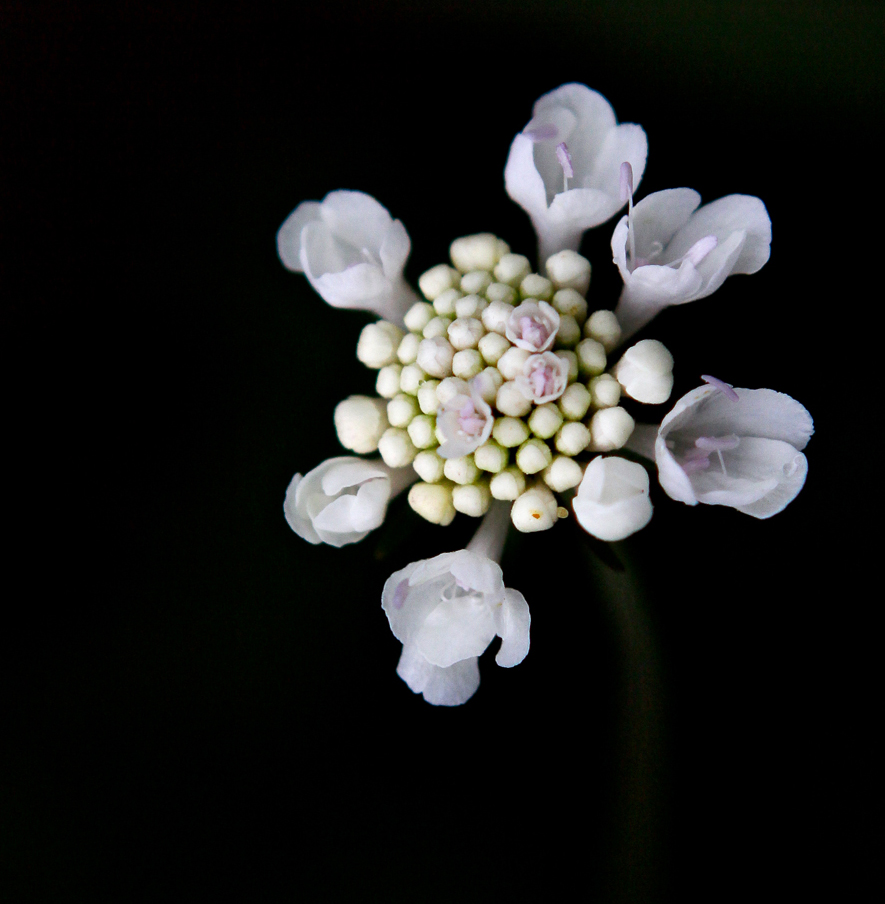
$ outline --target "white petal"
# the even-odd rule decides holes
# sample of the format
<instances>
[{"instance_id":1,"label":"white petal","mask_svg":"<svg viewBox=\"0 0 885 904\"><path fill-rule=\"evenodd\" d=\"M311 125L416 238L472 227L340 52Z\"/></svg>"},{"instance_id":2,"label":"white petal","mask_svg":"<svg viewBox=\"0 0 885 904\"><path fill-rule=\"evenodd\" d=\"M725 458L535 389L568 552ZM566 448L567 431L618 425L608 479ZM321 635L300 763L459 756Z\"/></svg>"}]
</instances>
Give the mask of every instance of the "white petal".
<instances>
[{"instance_id":1,"label":"white petal","mask_svg":"<svg viewBox=\"0 0 885 904\"><path fill-rule=\"evenodd\" d=\"M503 573L499 564L486 557L465 550L453 562L451 566L451 573L460 586L470 588L487 596L489 603L495 603L504 595L504 586Z\"/></svg>"},{"instance_id":2,"label":"white petal","mask_svg":"<svg viewBox=\"0 0 885 904\"><path fill-rule=\"evenodd\" d=\"M342 308L374 310L390 293L391 287L379 266L366 263L361 263L349 267L341 272L325 273L318 277L314 277L308 272L308 278L315 289L325 301L334 307Z\"/></svg>"},{"instance_id":3,"label":"white petal","mask_svg":"<svg viewBox=\"0 0 885 904\"><path fill-rule=\"evenodd\" d=\"M341 190L329 193L322 202L321 213L323 219L337 237L359 251L366 249L374 259L380 261L379 253L382 241L392 227L393 221L387 209L372 197L362 192Z\"/></svg>"},{"instance_id":4,"label":"white petal","mask_svg":"<svg viewBox=\"0 0 885 904\"><path fill-rule=\"evenodd\" d=\"M436 665L447 667L459 661L481 655L495 636L494 618L490 606L470 598L457 598L450 600L443 600L431 611L414 637L414 641L427 660Z\"/></svg>"},{"instance_id":5,"label":"white petal","mask_svg":"<svg viewBox=\"0 0 885 904\"><path fill-rule=\"evenodd\" d=\"M550 140L553 145L566 140L573 162L580 168L585 161L594 159L600 152L606 137L616 124L615 114L610 104L602 95L580 83L568 83L544 95L533 106L533 124L553 119L554 110L564 109L574 116L574 123L567 133L558 135Z\"/></svg>"},{"instance_id":6,"label":"white petal","mask_svg":"<svg viewBox=\"0 0 885 904\"><path fill-rule=\"evenodd\" d=\"M642 466L616 456L604 457L600 456L590 461L573 502L573 508L579 524L592 535L607 541L621 540L642 528L651 520L652 507L649 497L649 484L647 472Z\"/></svg>"},{"instance_id":7,"label":"white petal","mask_svg":"<svg viewBox=\"0 0 885 904\"><path fill-rule=\"evenodd\" d=\"M298 498L298 491L304 479L300 473L295 474L287 489L284 504L284 514L287 522L293 531L304 539L313 544L319 544L322 540L313 527L311 520L304 511L299 511L297 502Z\"/></svg>"},{"instance_id":8,"label":"white petal","mask_svg":"<svg viewBox=\"0 0 885 904\"><path fill-rule=\"evenodd\" d=\"M466 659L447 668L443 668L430 664L413 645L405 645L397 669L397 673L415 693L422 693L426 701L435 705L453 706L463 704L474 694L480 683L479 671L477 658Z\"/></svg>"},{"instance_id":9,"label":"white petal","mask_svg":"<svg viewBox=\"0 0 885 904\"><path fill-rule=\"evenodd\" d=\"M560 191L552 200L546 216L551 224L567 225L572 230L580 233L607 220L622 206L615 195L614 199L607 192L597 188L573 188L566 191Z\"/></svg>"},{"instance_id":10,"label":"white petal","mask_svg":"<svg viewBox=\"0 0 885 904\"><path fill-rule=\"evenodd\" d=\"M739 511L761 519L767 518L783 510L798 494L804 485L807 474L807 461L803 453L795 453L794 457L784 464L784 474L776 487L756 502L745 505L735 506Z\"/></svg>"},{"instance_id":11,"label":"white petal","mask_svg":"<svg viewBox=\"0 0 885 904\"><path fill-rule=\"evenodd\" d=\"M496 656L496 663L500 666L509 668L521 663L529 651L530 641L530 614L528 605L523 595L518 591L508 588L505 592L505 600L502 606L496 608L496 632L502 639L502 644Z\"/></svg>"},{"instance_id":12,"label":"white petal","mask_svg":"<svg viewBox=\"0 0 885 904\"><path fill-rule=\"evenodd\" d=\"M380 247L379 257L384 273L391 282L395 282L402 277L403 269L410 253L411 248L409 236L401 221L394 220L384 237Z\"/></svg>"},{"instance_id":13,"label":"white petal","mask_svg":"<svg viewBox=\"0 0 885 904\"><path fill-rule=\"evenodd\" d=\"M635 205L633 211L637 258L650 259L656 247L667 247L678 230L688 222L692 214L699 206L702 197L695 191L687 188L678 188L652 193ZM651 263L662 264L677 257L668 254Z\"/></svg>"},{"instance_id":14,"label":"white petal","mask_svg":"<svg viewBox=\"0 0 885 904\"><path fill-rule=\"evenodd\" d=\"M385 583L382 593L382 606L387 616L392 632L397 639L404 643L408 643L421 626L429 613L441 600L441 592L447 584L447 579L443 578L419 584L416 588L410 585L410 579L421 563L412 563L403 569L393 574Z\"/></svg>"},{"instance_id":15,"label":"white petal","mask_svg":"<svg viewBox=\"0 0 885 904\"><path fill-rule=\"evenodd\" d=\"M588 180L582 183L582 187L597 189L604 192L610 200L604 219L608 219L624 206L625 201L620 200L620 168L625 161L632 165L634 190L638 187L644 172L647 156L647 138L643 129L636 124L622 124L609 131L605 138ZM600 218L595 225L604 221Z\"/></svg>"},{"instance_id":16,"label":"white petal","mask_svg":"<svg viewBox=\"0 0 885 904\"><path fill-rule=\"evenodd\" d=\"M309 223L316 221L320 218L320 202L309 201L301 204L289 215L280 228L277 234L277 250L282 263L289 269L295 272L302 272L303 268L300 258L302 229Z\"/></svg>"},{"instance_id":17,"label":"white petal","mask_svg":"<svg viewBox=\"0 0 885 904\"><path fill-rule=\"evenodd\" d=\"M731 233L711 251L706 256L697 266L697 272L702 276L703 284L699 291L685 301L699 300L710 295L720 287L727 277L731 275L747 241L747 232L740 230Z\"/></svg>"},{"instance_id":18,"label":"white petal","mask_svg":"<svg viewBox=\"0 0 885 904\"><path fill-rule=\"evenodd\" d=\"M521 206L534 220L544 218L547 211L547 201L545 185L536 168L533 155L534 144L526 135L518 134L512 143L505 167L505 188L511 199Z\"/></svg>"},{"instance_id":19,"label":"white petal","mask_svg":"<svg viewBox=\"0 0 885 904\"><path fill-rule=\"evenodd\" d=\"M690 478L680 466L666 445L665 434L659 434L655 446L655 458L658 469L658 477L660 485L668 495L675 500L691 505L697 505L698 503Z\"/></svg>"}]
</instances>

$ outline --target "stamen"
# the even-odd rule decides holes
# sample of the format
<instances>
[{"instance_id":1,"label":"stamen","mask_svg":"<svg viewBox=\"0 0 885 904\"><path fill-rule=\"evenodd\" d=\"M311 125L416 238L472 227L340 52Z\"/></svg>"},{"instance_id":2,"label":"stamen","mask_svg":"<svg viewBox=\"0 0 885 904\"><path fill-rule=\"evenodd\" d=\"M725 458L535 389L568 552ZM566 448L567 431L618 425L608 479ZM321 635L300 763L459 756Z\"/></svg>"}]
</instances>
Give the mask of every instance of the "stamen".
<instances>
[{"instance_id":1,"label":"stamen","mask_svg":"<svg viewBox=\"0 0 885 904\"><path fill-rule=\"evenodd\" d=\"M701 262L718 244L718 240L716 236L712 235L708 235L696 242L686 253L682 259L689 261L693 266L697 267Z\"/></svg>"},{"instance_id":2,"label":"stamen","mask_svg":"<svg viewBox=\"0 0 885 904\"><path fill-rule=\"evenodd\" d=\"M539 126L524 130L523 134L534 142L553 139L557 137L558 133L557 127L551 123L546 123Z\"/></svg>"},{"instance_id":3,"label":"stamen","mask_svg":"<svg viewBox=\"0 0 885 904\"><path fill-rule=\"evenodd\" d=\"M721 437L709 437L703 436L696 438L695 443L696 447L707 452L716 451L727 451L738 447L740 443L740 438L734 434Z\"/></svg>"},{"instance_id":4,"label":"stamen","mask_svg":"<svg viewBox=\"0 0 885 904\"><path fill-rule=\"evenodd\" d=\"M711 385L724 394L730 399L734 401L739 401L739 397L730 384L725 383L717 378L710 375L701 375L701 379L705 382Z\"/></svg>"},{"instance_id":5,"label":"stamen","mask_svg":"<svg viewBox=\"0 0 885 904\"><path fill-rule=\"evenodd\" d=\"M633 172L632 165L626 161L621 164L620 173L620 200L628 202L628 236L630 265L628 269L632 272L637 265L635 242L635 233L633 225Z\"/></svg>"},{"instance_id":6,"label":"stamen","mask_svg":"<svg viewBox=\"0 0 885 904\"><path fill-rule=\"evenodd\" d=\"M557 145L555 150L557 158L563 170L563 191L568 191L568 179L575 177L571 158L565 141Z\"/></svg>"}]
</instances>

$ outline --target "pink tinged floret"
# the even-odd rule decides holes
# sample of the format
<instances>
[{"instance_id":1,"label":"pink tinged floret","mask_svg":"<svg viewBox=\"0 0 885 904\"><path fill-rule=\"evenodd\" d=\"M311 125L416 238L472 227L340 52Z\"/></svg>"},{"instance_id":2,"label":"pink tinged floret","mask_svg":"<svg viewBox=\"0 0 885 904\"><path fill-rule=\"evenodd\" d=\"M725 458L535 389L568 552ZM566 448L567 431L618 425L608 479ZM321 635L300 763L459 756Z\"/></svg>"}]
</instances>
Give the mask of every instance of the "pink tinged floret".
<instances>
[{"instance_id":1,"label":"pink tinged floret","mask_svg":"<svg viewBox=\"0 0 885 904\"><path fill-rule=\"evenodd\" d=\"M550 365L545 364L534 369L529 376L535 396L538 397L544 397L554 392L556 385L556 374Z\"/></svg>"},{"instance_id":2,"label":"pink tinged floret","mask_svg":"<svg viewBox=\"0 0 885 904\"><path fill-rule=\"evenodd\" d=\"M520 337L537 348L541 348L546 342L550 335L550 331L545 324L529 316L523 316L519 320Z\"/></svg>"},{"instance_id":3,"label":"pink tinged floret","mask_svg":"<svg viewBox=\"0 0 885 904\"><path fill-rule=\"evenodd\" d=\"M717 378L710 375L702 375L701 379L722 392L725 396L733 401L739 401L739 397L730 384L725 383Z\"/></svg>"},{"instance_id":4,"label":"pink tinged floret","mask_svg":"<svg viewBox=\"0 0 885 904\"><path fill-rule=\"evenodd\" d=\"M481 413L477 411L472 401L466 401L459 412L458 419L459 429L462 434L470 436L475 436L482 433L486 423L486 419Z\"/></svg>"}]
</instances>

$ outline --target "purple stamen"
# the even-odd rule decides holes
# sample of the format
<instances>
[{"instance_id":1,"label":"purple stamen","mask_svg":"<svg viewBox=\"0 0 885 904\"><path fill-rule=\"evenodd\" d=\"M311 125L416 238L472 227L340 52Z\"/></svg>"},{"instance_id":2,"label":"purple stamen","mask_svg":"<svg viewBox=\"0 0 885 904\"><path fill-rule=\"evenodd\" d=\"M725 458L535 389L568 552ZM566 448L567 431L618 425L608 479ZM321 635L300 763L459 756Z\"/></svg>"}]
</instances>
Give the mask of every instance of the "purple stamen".
<instances>
[{"instance_id":1,"label":"purple stamen","mask_svg":"<svg viewBox=\"0 0 885 904\"><path fill-rule=\"evenodd\" d=\"M689 459L684 459L681 464L681 467L685 474L690 474L699 471L706 470L710 465L709 458L705 456L704 457Z\"/></svg>"},{"instance_id":2,"label":"purple stamen","mask_svg":"<svg viewBox=\"0 0 885 904\"><path fill-rule=\"evenodd\" d=\"M529 316L520 317L519 323L521 338L530 343L536 348L541 348L549 337L549 332L544 325Z\"/></svg>"},{"instance_id":3,"label":"purple stamen","mask_svg":"<svg viewBox=\"0 0 885 904\"><path fill-rule=\"evenodd\" d=\"M557 145L555 150L557 158L563 170L565 178L574 178L574 171L571 158L565 141Z\"/></svg>"},{"instance_id":4,"label":"purple stamen","mask_svg":"<svg viewBox=\"0 0 885 904\"><path fill-rule=\"evenodd\" d=\"M740 438L734 434L721 437L710 437L702 436L697 438L695 442L696 447L708 453L715 451L717 452L726 451L736 448L740 443Z\"/></svg>"},{"instance_id":5,"label":"purple stamen","mask_svg":"<svg viewBox=\"0 0 885 904\"><path fill-rule=\"evenodd\" d=\"M553 139L558 136L558 130L554 124L550 123L546 123L539 126L524 130L523 134L534 142Z\"/></svg>"},{"instance_id":6,"label":"purple stamen","mask_svg":"<svg viewBox=\"0 0 885 904\"><path fill-rule=\"evenodd\" d=\"M708 235L697 241L686 253L683 257L684 260L689 261L695 268L718 245L718 239L713 235Z\"/></svg>"},{"instance_id":7,"label":"purple stamen","mask_svg":"<svg viewBox=\"0 0 885 904\"><path fill-rule=\"evenodd\" d=\"M739 397L730 384L725 383L717 378L710 375L702 375L700 379L722 392L730 399L734 401L739 401Z\"/></svg>"},{"instance_id":8,"label":"purple stamen","mask_svg":"<svg viewBox=\"0 0 885 904\"><path fill-rule=\"evenodd\" d=\"M481 414L477 413L474 405L472 401L467 401L459 412L458 421L460 431L465 435L474 436L482 432L485 425L485 419Z\"/></svg>"},{"instance_id":9,"label":"purple stamen","mask_svg":"<svg viewBox=\"0 0 885 904\"><path fill-rule=\"evenodd\" d=\"M630 163L625 161L621 164L620 171L620 202L626 202L632 196L633 190L633 169Z\"/></svg>"}]
</instances>

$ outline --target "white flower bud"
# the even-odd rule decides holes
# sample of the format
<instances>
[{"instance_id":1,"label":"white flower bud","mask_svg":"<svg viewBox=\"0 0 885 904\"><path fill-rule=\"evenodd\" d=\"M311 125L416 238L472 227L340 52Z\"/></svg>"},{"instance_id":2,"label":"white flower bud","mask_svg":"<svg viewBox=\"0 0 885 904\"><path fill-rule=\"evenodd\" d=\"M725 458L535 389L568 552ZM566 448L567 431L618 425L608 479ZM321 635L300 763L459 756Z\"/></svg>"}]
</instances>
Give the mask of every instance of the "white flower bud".
<instances>
[{"instance_id":1,"label":"white flower bud","mask_svg":"<svg viewBox=\"0 0 885 904\"><path fill-rule=\"evenodd\" d=\"M338 439L345 448L361 454L367 454L375 451L383 434L388 428L386 404L382 398L355 395L344 400L337 405L334 412L334 423Z\"/></svg>"},{"instance_id":2,"label":"white flower bud","mask_svg":"<svg viewBox=\"0 0 885 904\"><path fill-rule=\"evenodd\" d=\"M514 288L504 283L499 282L490 284L485 291L485 296L490 303L501 302L511 305L515 304L518 296Z\"/></svg>"},{"instance_id":3,"label":"white flower bud","mask_svg":"<svg viewBox=\"0 0 885 904\"><path fill-rule=\"evenodd\" d=\"M635 425L633 418L622 407L611 407L598 410L590 420L591 451L603 452L616 450L624 446L632 433Z\"/></svg>"},{"instance_id":4,"label":"white flower bud","mask_svg":"<svg viewBox=\"0 0 885 904\"><path fill-rule=\"evenodd\" d=\"M602 374L591 379L587 385L591 395L593 407L598 409L616 406L620 399L621 387L617 380L610 374Z\"/></svg>"},{"instance_id":5,"label":"white flower bud","mask_svg":"<svg viewBox=\"0 0 885 904\"><path fill-rule=\"evenodd\" d=\"M563 424L557 433L555 439L555 445L557 450L564 455L573 456L580 454L588 445L591 439L591 430L580 421L570 421Z\"/></svg>"},{"instance_id":6,"label":"white flower bud","mask_svg":"<svg viewBox=\"0 0 885 904\"><path fill-rule=\"evenodd\" d=\"M624 389L626 394L637 401L650 404L664 403L669 398L673 385L673 357L663 344L656 340L646 339L637 343L626 351L613 370L613 374Z\"/></svg>"},{"instance_id":7,"label":"white flower bud","mask_svg":"<svg viewBox=\"0 0 885 904\"><path fill-rule=\"evenodd\" d=\"M410 364L403 367L400 377L400 389L404 392L411 395L416 395L421 384L426 380L427 376L426 372L417 364Z\"/></svg>"},{"instance_id":8,"label":"white flower bud","mask_svg":"<svg viewBox=\"0 0 885 904\"><path fill-rule=\"evenodd\" d=\"M450 249L450 256L454 266L463 273L475 270L493 270L499 258L498 238L491 233L482 233L459 238L452 242Z\"/></svg>"},{"instance_id":9,"label":"white flower bud","mask_svg":"<svg viewBox=\"0 0 885 904\"><path fill-rule=\"evenodd\" d=\"M607 364L605 348L599 341L591 338L585 338L578 343L575 349L577 355L580 373L585 376L596 376L604 372Z\"/></svg>"},{"instance_id":10,"label":"white flower bud","mask_svg":"<svg viewBox=\"0 0 885 904\"><path fill-rule=\"evenodd\" d=\"M479 340L486 332L481 320L471 317L460 317L451 323L448 329L448 339L452 346L458 350L471 349L476 348Z\"/></svg>"},{"instance_id":11,"label":"white flower bud","mask_svg":"<svg viewBox=\"0 0 885 904\"><path fill-rule=\"evenodd\" d=\"M520 470L527 475L533 475L544 469L551 463L553 456L549 446L543 441L534 437L525 441L516 452L516 463Z\"/></svg>"},{"instance_id":12,"label":"white flower bud","mask_svg":"<svg viewBox=\"0 0 885 904\"><path fill-rule=\"evenodd\" d=\"M524 442L529 437L529 428L523 419L504 416L496 418L493 426L492 435L499 444L507 448L514 448Z\"/></svg>"},{"instance_id":13,"label":"white flower bud","mask_svg":"<svg viewBox=\"0 0 885 904\"><path fill-rule=\"evenodd\" d=\"M497 393L504 381L499 371L493 367L485 367L477 376L472 379L470 384L472 388L486 403L490 405L494 404Z\"/></svg>"},{"instance_id":14,"label":"white flower bud","mask_svg":"<svg viewBox=\"0 0 885 904\"><path fill-rule=\"evenodd\" d=\"M610 352L619 345L622 331L614 312L607 310L600 310L595 312L589 317L584 325L584 336L594 339L602 344L606 352Z\"/></svg>"},{"instance_id":15,"label":"white flower bud","mask_svg":"<svg viewBox=\"0 0 885 904\"><path fill-rule=\"evenodd\" d=\"M467 486L455 486L452 491L452 497L454 508L463 514L473 517L480 517L488 511L492 498L487 480L482 480L477 483Z\"/></svg>"},{"instance_id":16,"label":"white flower bud","mask_svg":"<svg viewBox=\"0 0 885 904\"><path fill-rule=\"evenodd\" d=\"M647 471L640 465L616 456L607 457L599 456L590 461L572 504L578 522L586 531L603 540L610 541L621 540L644 527L652 517L652 507L649 497L649 481Z\"/></svg>"},{"instance_id":17,"label":"white flower bud","mask_svg":"<svg viewBox=\"0 0 885 904\"><path fill-rule=\"evenodd\" d=\"M525 363L532 353L525 349L512 347L500 357L496 363L496 367L501 373L505 380L512 380L523 373Z\"/></svg>"},{"instance_id":18,"label":"white flower bud","mask_svg":"<svg viewBox=\"0 0 885 904\"><path fill-rule=\"evenodd\" d=\"M531 273L531 266L529 260L525 256L514 254L503 255L494 268L494 276L497 281L515 288L521 283L523 279Z\"/></svg>"},{"instance_id":19,"label":"white flower bud","mask_svg":"<svg viewBox=\"0 0 885 904\"><path fill-rule=\"evenodd\" d=\"M558 401L559 408L568 420L581 420L586 414L589 409L592 398L590 391L583 384L575 382L569 385Z\"/></svg>"},{"instance_id":20,"label":"white flower bud","mask_svg":"<svg viewBox=\"0 0 885 904\"><path fill-rule=\"evenodd\" d=\"M436 421L434 417L424 414L419 414L414 417L408 425L407 431L412 442L417 449L428 449L438 444L435 433Z\"/></svg>"},{"instance_id":21,"label":"white flower bud","mask_svg":"<svg viewBox=\"0 0 885 904\"><path fill-rule=\"evenodd\" d=\"M551 300L554 290L552 282L547 278L534 273L530 273L520 282L519 289L520 296L524 299L530 299L547 301Z\"/></svg>"},{"instance_id":22,"label":"white flower bud","mask_svg":"<svg viewBox=\"0 0 885 904\"><path fill-rule=\"evenodd\" d=\"M444 483L419 483L412 485L408 495L408 501L412 509L418 514L432 523L445 526L451 523L455 516L456 511L452 502L452 488L450 484Z\"/></svg>"},{"instance_id":23,"label":"white flower bud","mask_svg":"<svg viewBox=\"0 0 885 904\"><path fill-rule=\"evenodd\" d=\"M441 293L458 285L460 278L459 272L445 264L440 264L423 273L418 280L420 291L430 301L436 299Z\"/></svg>"},{"instance_id":24,"label":"white flower bud","mask_svg":"<svg viewBox=\"0 0 885 904\"><path fill-rule=\"evenodd\" d=\"M510 342L504 336L497 332L488 332L478 341L478 348L485 362L490 365L496 365L501 356L512 347Z\"/></svg>"},{"instance_id":25,"label":"white flower bud","mask_svg":"<svg viewBox=\"0 0 885 904\"><path fill-rule=\"evenodd\" d=\"M403 337L403 332L393 324L382 320L365 326L361 332L357 347L357 359L370 368L379 369L396 361L397 357L397 350Z\"/></svg>"},{"instance_id":26,"label":"white flower bud","mask_svg":"<svg viewBox=\"0 0 885 904\"><path fill-rule=\"evenodd\" d=\"M406 333L400 343L397 350L397 357L402 364L406 365L414 363L417 357L418 346L422 338L414 333Z\"/></svg>"},{"instance_id":27,"label":"white flower bud","mask_svg":"<svg viewBox=\"0 0 885 904\"><path fill-rule=\"evenodd\" d=\"M492 497L503 501L515 501L525 490L525 475L515 466L509 466L492 477L489 486Z\"/></svg>"},{"instance_id":28,"label":"white flower bud","mask_svg":"<svg viewBox=\"0 0 885 904\"><path fill-rule=\"evenodd\" d=\"M462 485L472 484L480 475L479 469L476 465L472 454L451 458L446 460L444 468L445 477L457 484Z\"/></svg>"},{"instance_id":29,"label":"white flower bud","mask_svg":"<svg viewBox=\"0 0 885 904\"><path fill-rule=\"evenodd\" d=\"M400 392L387 403L387 416L390 426L397 427L406 427L418 413L419 409L416 397Z\"/></svg>"},{"instance_id":30,"label":"white flower bud","mask_svg":"<svg viewBox=\"0 0 885 904\"><path fill-rule=\"evenodd\" d=\"M412 463L418 452L405 429L390 427L383 433L378 442L378 450L385 463L391 467L404 467Z\"/></svg>"},{"instance_id":31,"label":"white flower bud","mask_svg":"<svg viewBox=\"0 0 885 904\"><path fill-rule=\"evenodd\" d=\"M376 391L378 395L384 398L391 398L400 391L400 384L402 368L402 364L396 363L383 367L379 370L376 382Z\"/></svg>"},{"instance_id":32,"label":"white flower bud","mask_svg":"<svg viewBox=\"0 0 885 904\"><path fill-rule=\"evenodd\" d=\"M452 288L440 294L433 302L433 306L438 315L445 316L454 316L456 301L463 297L463 293L458 289Z\"/></svg>"},{"instance_id":33,"label":"white flower bud","mask_svg":"<svg viewBox=\"0 0 885 904\"><path fill-rule=\"evenodd\" d=\"M562 315L568 314L575 318L576 322L583 324L587 318L587 302L583 295L570 288L565 288L559 290L555 293L551 302L552 306Z\"/></svg>"},{"instance_id":34,"label":"white flower bud","mask_svg":"<svg viewBox=\"0 0 885 904\"><path fill-rule=\"evenodd\" d=\"M561 493L576 486L581 482L583 475L583 470L580 464L572 458L564 455L557 455L544 471L542 476L548 487L555 492Z\"/></svg>"},{"instance_id":35,"label":"white flower bud","mask_svg":"<svg viewBox=\"0 0 885 904\"><path fill-rule=\"evenodd\" d=\"M532 401L526 397L515 381L508 381L503 383L497 392L495 406L502 414L512 417L523 417L532 409Z\"/></svg>"},{"instance_id":36,"label":"white flower bud","mask_svg":"<svg viewBox=\"0 0 885 904\"><path fill-rule=\"evenodd\" d=\"M418 346L417 363L426 373L433 377L442 378L452 375L452 366L455 350L447 339L441 336L422 339Z\"/></svg>"},{"instance_id":37,"label":"white flower bud","mask_svg":"<svg viewBox=\"0 0 885 904\"><path fill-rule=\"evenodd\" d=\"M548 276L556 289L569 288L573 289L585 296L590 283L591 273L591 266L588 260L573 250L563 250L547 259L545 268Z\"/></svg>"},{"instance_id":38,"label":"white flower bud","mask_svg":"<svg viewBox=\"0 0 885 904\"><path fill-rule=\"evenodd\" d=\"M437 389L441 381L433 379L424 381L418 388L417 397L419 406L422 413L429 415L434 415L438 412L439 406L439 402L437 394Z\"/></svg>"},{"instance_id":39,"label":"white flower bud","mask_svg":"<svg viewBox=\"0 0 885 904\"><path fill-rule=\"evenodd\" d=\"M461 291L466 295L477 295L483 293L493 281L491 276L488 272L481 270L475 270L465 274L461 280Z\"/></svg>"},{"instance_id":40,"label":"white flower bud","mask_svg":"<svg viewBox=\"0 0 885 904\"><path fill-rule=\"evenodd\" d=\"M452 368L454 375L466 380L468 380L481 372L485 365L481 355L477 349L471 348L463 350L457 352L453 359Z\"/></svg>"},{"instance_id":41,"label":"white flower bud","mask_svg":"<svg viewBox=\"0 0 885 904\"><path fill-rule=\"evenodd\" d=\"M578 358L575 352L571 350L558 350L553 353L568 364L568 383L573 382L578 378L579 368Z\"/></svg>"},{"instance_id":42,"label":"white flower bud","mask_svg":"<svg viewBox=\"0 0 885 904\"><path fill-rule=\"evenodd\" d=\"M435 483L444 478L444 461L433 449L429 449L419 452L412 464L413 468L422 480L428 483Z\"/></svg>"},{"instance_id":43,"label":"white flower bud","mask_svg":"<svg viewBox=\"0 0 885 904\"><path fill-rule=\"evenodd\" d=\"M455 313L457 318L476 317L480 317L483 310L490 304L486 299L477 294L471 294L460 299L455 302Z\"/></svg>"},{"instance_id":44,"label":"white flower bud","mask_svg":"<svg viewBox=\"0 0 885 904\"><path fill-rule=\"evenodd\" d=\"M447 338L448 329L452 322L452 318L447 316L440 315L432 318L425 326L422 334L425 339L431 339L440 337Z\"/></svg>"},{"instance_id":45,"label":"white flower bud","mask_svg":"<svg viewBox=\"0 0 885 904\"><path fill-rule=\"evenodd\" d=\"M557 521L557 504L552 492L543 483L538 483L523 493L514 503L511 509L511 520L515 527L522 532L535 532L551 528Z\"/></svg>"},{"instance_id":46,"label":"white flower bud","mask_svg":"<svg viewBox=\"0 0 885 904\"><path fill-rule=\"evenodd\" d=\"M440 406L445 406L455 397L461 395L470 397L470 387L466 381L457 377L448 377L440 382L437 388L437 395Z\"/></svg>"},{"instance_id":47,"label":"white flower bud","mask_svg":"<svg viewBox=\"0 0 885 904\"><path fill-rule=\"evenodd\" d=\"M558 431L563 422L563 416L556 404L551 402L535 408L528 420L528 425L532 433L542 439L549 439Z\"/></svg>"},{"instance_id":48,"label":"white flower bud","mask_svg":"<svg viewBox=\"0 0 885 904\"><path fill-rule=\"evenodd\" d=\"M504 335L506 330L509 319L514 310L513 305L501 300L492 300L486 308L482 311L481 316L483 324L488 331Z\"/></svg>"},{"instance_id":49,"label":"white flower bud","mask_svg":"<svg viewBox=\"0 0 885 904\"><path fill-rule=\"evenodd\" d=\"M475 463L480 470L492 473L498 473L508 466L509 456L508 450L503 447L493 439L489 439L486 443L476 449L473 454Z\"/></svg>"},{"instance_id":50,"label":"white flower bud","mask_svg":"<svg viewBox=\"0 0 885 904\"><path fill-rule=\"evenodd\" d=\"M422 333L427 323L437 314L432 304L418 301L414 304L404 316L404 321L406 328L413 332Z\"/></svg>"},{"instance_id":51,"label":"white flower bud","mask_svg":"<svg viewBox=\"0 0 885 904\"><path fill-rule=\"evenodd\" d=\"M571 314L560 314L560 323L555 342L555 348L572 348L581 340L581 329L576 320Z\"/></svg>"}]
</instances>

